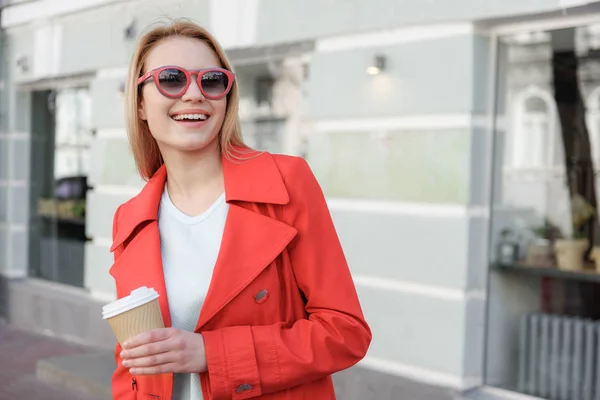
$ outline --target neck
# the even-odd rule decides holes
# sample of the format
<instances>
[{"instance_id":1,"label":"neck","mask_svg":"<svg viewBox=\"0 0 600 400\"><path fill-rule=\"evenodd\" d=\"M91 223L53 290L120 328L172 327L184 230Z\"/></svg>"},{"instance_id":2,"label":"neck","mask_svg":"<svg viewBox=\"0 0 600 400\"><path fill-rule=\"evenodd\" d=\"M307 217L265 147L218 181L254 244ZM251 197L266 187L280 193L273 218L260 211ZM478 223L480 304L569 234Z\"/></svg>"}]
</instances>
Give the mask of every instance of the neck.
<instances>
[{"instance_id":1,"label":"neck","mask_svg":"<svg viewBox=\"0 0 600 400\"><path fill-rule=\"evenodd\" d=\"M169 149L161 152L164 160L167 173L167 189L170 196L184 200L190 200L202 196L208 192L222 192L224 185L221 155L216 140L213 145L208 146L200 151L196 152L185 152Z\"/></svg>"}]
</instances>

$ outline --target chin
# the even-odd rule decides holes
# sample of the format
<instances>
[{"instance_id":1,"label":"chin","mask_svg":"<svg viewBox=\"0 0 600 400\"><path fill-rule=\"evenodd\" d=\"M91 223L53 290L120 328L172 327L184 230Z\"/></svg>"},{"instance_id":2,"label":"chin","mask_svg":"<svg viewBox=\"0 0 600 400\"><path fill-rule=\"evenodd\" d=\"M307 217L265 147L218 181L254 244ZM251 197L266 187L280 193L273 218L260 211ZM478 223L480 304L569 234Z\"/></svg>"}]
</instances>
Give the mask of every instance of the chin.
<instances>
[{"instance_id":1,"label":"chin","mask_svg":"<svg viewBox=\"0 0 600 400\"><path fill-rule=\"evenodd\" d=\"M198 137L194 138L189 138L182 140L176 142L178 143L169 143L168 145L181 151L190 152L199 151L215 147L217 143L217 135L209 138L202 138Z\"/></svg>"}]
</instances>

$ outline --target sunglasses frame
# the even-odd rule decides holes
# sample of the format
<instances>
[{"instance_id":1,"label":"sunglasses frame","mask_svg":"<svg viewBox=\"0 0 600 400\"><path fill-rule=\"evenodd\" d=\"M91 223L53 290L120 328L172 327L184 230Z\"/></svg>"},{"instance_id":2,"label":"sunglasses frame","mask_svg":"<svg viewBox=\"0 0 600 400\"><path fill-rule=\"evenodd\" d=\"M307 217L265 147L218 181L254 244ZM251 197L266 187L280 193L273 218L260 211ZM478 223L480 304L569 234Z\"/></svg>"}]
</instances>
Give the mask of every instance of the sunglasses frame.
<instances>
[{"instance_id":1,"label":"sunglasses frame","mask_svg":"<svg viewBox=\"0 0 600 400\"><path fill-rule=\"evenodd\" d=\"M187 91L192 81L192 75L196 75L196 81L199 88L205 98L212 100L217 100L226 96L232 88L235 78L235 74L227 69L221 68L209 68L197 70L188 70L182 67L176 66L162 66L146 73L139 78L137 82L138 86L148 81L148 79L152 78L158 91L165 97L173 99L181 98ZM171 94L163 90L161 87L159 79L160 73L169 69L175 69L184 73L186 77L186 84L179 94ZM204 90L202 86L202 76L209 72L222 72L228 77L228 86L220 96L209 96Z\"/></svg>"}]
</instances>

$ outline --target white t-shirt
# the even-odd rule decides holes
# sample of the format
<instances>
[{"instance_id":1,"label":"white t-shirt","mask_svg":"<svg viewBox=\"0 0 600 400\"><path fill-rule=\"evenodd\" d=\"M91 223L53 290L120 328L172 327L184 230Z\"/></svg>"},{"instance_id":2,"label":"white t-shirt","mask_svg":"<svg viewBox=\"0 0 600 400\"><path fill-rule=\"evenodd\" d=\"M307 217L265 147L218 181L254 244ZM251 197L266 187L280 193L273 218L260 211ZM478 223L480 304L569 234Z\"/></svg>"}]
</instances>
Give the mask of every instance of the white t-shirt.
<instances>
[{"instance_id":1,"label":"white t-shirt","mask_svg":"<svg viewBox=\"0 0 600 400\"><path fill-rule=\"evenodd\" d=\"M172 326L181 330L194 331L199 318L201 308L205 299L219 251L229 206L225 201L225 194L221 195L208 210L197 216L188 216L175 207L170 198L165 185L159 208L158 223L159 227L163 268ZM195 400L203 398L198 374L175 374L172 400Z\"/></svg>"}]
</instances>

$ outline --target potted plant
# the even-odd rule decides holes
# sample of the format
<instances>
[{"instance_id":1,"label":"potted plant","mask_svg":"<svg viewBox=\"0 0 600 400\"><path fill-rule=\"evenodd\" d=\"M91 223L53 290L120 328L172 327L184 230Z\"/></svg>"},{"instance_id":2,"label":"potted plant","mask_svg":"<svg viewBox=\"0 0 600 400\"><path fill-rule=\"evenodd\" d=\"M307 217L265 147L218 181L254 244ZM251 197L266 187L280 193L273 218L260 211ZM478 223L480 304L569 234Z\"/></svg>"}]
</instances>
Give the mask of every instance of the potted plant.
<instances>
[{"instance_id":1,"label":"potted plant","mask_svg":"<svg viewBox=\"0 0 600 400\"><path fill-rule=\"evenodd\" d=\"M531 230L534 236L533 240L528 244L525 261L527 265L531 265L547 267L553 267L556 265L553 244L556 239L560 237L560 231L549 219L545 219L542 225L532 228Z\"/></svg>"},{"instance_id":2,"label":"potted plant","mask_svg":"<svg viewBox=\"0 0 600 400\"><path fill-rule=\"evenodd\" d=\"M572 238L556 240L554 247L556 254L558 268L564 270L576 271L584 269L584 255L589 246L589 241L585 235L585 233L577 229L574 229L574 233Z\"/></svg>"},{"instance_id":3,"label":"potted plant","mask_svg":"<svg viewBox=\"0 0 600 400\"><path fill-rule=\"evenodd\" d=\"M590 254L590 258L593 262L594 260L595 268L596 272L600 273L600 247L598 246L594 246Z\"/></svg>"},{"instance_id":4,"label":"potted plant","mask_svg":"<svg viewBox=\"0 0 600 400\"><path fill-rule=\"evenodd\" d=\"M557 262L559 269L570 270L580 270L584 269L585 263L584 257L587 250L589 249L590 243L585 231L585 225L589 220L595 214L595 210L589 202L579 194L576 194L571 197L571 213L573 224L573 231L572 238L557 240L555 244L555 250L557 258Z\"/></svg>"}]
</instances>

